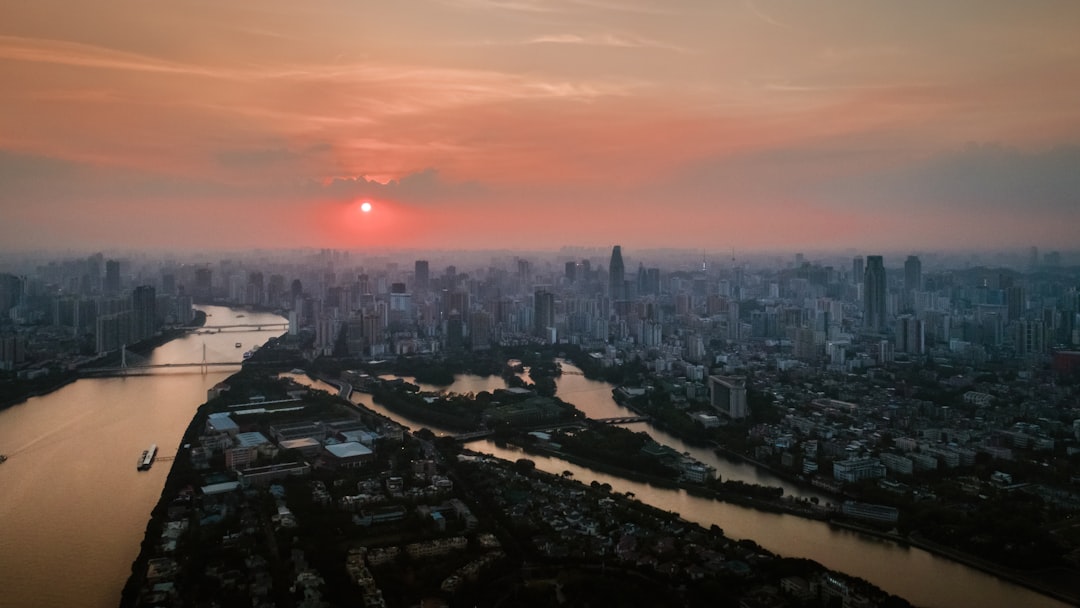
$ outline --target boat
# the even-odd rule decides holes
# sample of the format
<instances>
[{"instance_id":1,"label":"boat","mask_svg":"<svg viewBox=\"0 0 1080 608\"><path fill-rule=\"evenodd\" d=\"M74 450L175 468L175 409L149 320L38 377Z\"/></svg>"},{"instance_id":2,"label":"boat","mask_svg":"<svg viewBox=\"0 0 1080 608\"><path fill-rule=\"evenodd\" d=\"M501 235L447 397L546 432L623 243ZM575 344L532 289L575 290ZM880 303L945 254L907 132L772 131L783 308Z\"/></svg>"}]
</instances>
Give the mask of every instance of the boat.
<instances>
[{"instance_id":1,"label":"boat","mask_svg":"<svg viewBox=\"0 0 1080 608\"><path fill-rule=\"evenodd\" d=\"M152 444L148 450L144 450L140 459L138 466L138 470L142 471L150 469L156 456L157 448L156 444Z\"/></svg>"},{"instance_id":2,"label":"boat","mask_svg":"<svg viewBox=\"0 0 1080 608\"><path fill-rule=\"evenodd\" d=\"M7 456L3 454L0 454L0 463L6 462L7 458Z\"/></svg>"},{"instance_id":3,"label":"boat","mask_svg":"<svg viewBox=\"0 0 1080 608\"><path fill-rule=\"evenodd\" d=\"M254 352L249 350L244 352L242 356L244 360L250 359Z\"/></svg>"},{"instance_id":4,"label":"boat","mask_svg":"<svg viewBox=\"0 0 1080 608\"><path fill-rule=\"evenodd\" d=\"M242 343L240 342L236 342L234 346L237 348L238 348L242 347Z\"/></svg>"}]
</instances>

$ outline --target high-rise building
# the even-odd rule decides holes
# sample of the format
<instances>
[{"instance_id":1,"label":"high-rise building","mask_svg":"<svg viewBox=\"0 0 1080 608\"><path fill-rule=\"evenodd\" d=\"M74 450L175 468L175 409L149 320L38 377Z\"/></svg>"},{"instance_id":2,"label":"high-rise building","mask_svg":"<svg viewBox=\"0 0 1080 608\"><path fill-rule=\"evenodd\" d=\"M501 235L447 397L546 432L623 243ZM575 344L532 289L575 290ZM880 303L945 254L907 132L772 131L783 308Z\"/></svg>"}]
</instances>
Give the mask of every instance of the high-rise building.
<instances>
[{"instance_id":1,"label":"high-rise building","mask_svg":"<svg viewBox=\"0 0 1080 608\"><path fill-rule=\"evenodd\" d=\"M429 264L427 260L416 260L414 270L415 290L427 290L429 286L430 275Z\"/></svg>"},{"instance_id":2,"label":"high-rise building","mask_svg":"<svg viewBox=\"0 0 1080 608\"><path fill-rule=\"evenodd\" d=\"M148 338L154 334L157 328L156 295L156 291L154 287L147 285L135 287L131 295L131 324L130 339L135 342Z\"/></svg>"},{"instance_id":3,"label":"high-rise building","mask_svg":"<svg viewBox=\"0 0 1080 608\"><path fill-rule=\"evenodd\" d=\"M895 351L903 353L918 355L925 354L925 322L911 315L903 315L898 318L896 329L896 346Z\"/></svg>"},{"instance_id":4,"label":"high-rise building","mask_svg":"<svg viewBox=\"0 0 1080 608\"><path fill-rule=\"evenodd\" d=\"M906 294L915 291L920 291L922 288L922 271L920 259L915 254L907 257L904 267L905 273L905 280L904 287Z\"/></svg>"},{"instance_id":5,"label":"high-rise building","mask_svg":"<svg viewBox=\"0 0 1080 608\"><path fill-rule=\"evenodd\" d=\"M853 257L852 268L851 282L856 284L864 279L864 258L860 256Z\"/></svg>"},{"instance_id":6,"label":"high-rise building","mask_svg":"<svg viewBox=\"0 0 1080 608\"><path fill-rule=\"evenodd\" d=\"M471 346L472 350L485 350L491 348L492 338L492 315L485 311L473 311L469 317L469 331Z\"/></svg>"},{"instance_id":7,"label":"high-rise building","mask_svg":"<svg viewBox=\"0 0 1080 608\"><path fill-rule=\"evenodd\" d=\"M564 275L566 279L569 283L573 283L576 281L577 267L577 263L573 261L569 261L565 263L565 271Z\"/></svg>"},{"instance_id":8,"label":"high-rise building","mask_svg":"<svg viewBox=\"0 0 1080 608\"><path fill-rule=\"evenodd\" d=\"M709 383L711 405L718 411L733 419L741 419L747 417L749 414L746 396L746 381L744 377L738 376L720 376L710 375L708 379Z\"/></svg>"},{"instance_id":9,"label":"high-rise building","mask_svg":"<svg viewBox=\"0 0 1080 608\"><path fill-rule=\"evenodd\" d=\"M878 255L867 256L864 277L864 328L870 332L879 333L885 329L886 323L886 278L882 255Z\"/></svg>"},{"instance_id":10,"label":"high-rise building","mask_svg":"<svg viewBox=\"0 0 1080 608\"><path fill-rule=\"evenodd\" d=\"M659 268L648 268L646 271L646 286L645 293L653 295L660 295L660 272Z\"/></svg>"},{"instance_id":11,"label":"high-rise building","mask_svg":"<svg viewBox=\"0 0 1080 608\"><path fill-rule=\"evenodd\" d=\"M1014 321L1018 320L1023 316L1026 309L1026 293L1024 287L1020 286L1012 286L1005 289L1005 296L1007 311L1008 321Z\"/></svg>"},{"instance_id":12,"label":"high-rise building","mask_svg":"<svg viewBox=\"0 0 1080 608\"><path fill-rule=\"evenodd\" d=\"M24 279L18 276L10 274L0 274L0 318L6 318L11 308L19 305L22 301L24 290Z\"/></svg>"},{"instance_id":13,"label":"high-rise building","mask_svg":"<svg viewBox=\"0 0 1080 608\"><path fill-rule=\"evenodd\" d=\"M625 268L621 253L621 246L615 245L612 252L609 267L609 296L614 300L625 299L626 295L625 290Z\"/></svg>"},{"instance_id":14,"label":"high-rise building","mask_svg":"<svg viewBox=\"0 0 1080 608\"><path fill-rule=\"evenodd\" d=\"M195 295L198 297L207 298L212 295L212 269L203 267L195 269Z\"/></svg>"},{"instance_id":15,"label":"high-rise building","mask_svg":"<svg viewBox=\"0 0 1080 608\"><path fill-rule=\"evenodd\" d=\"M534 295L534 304L533 323L534 335L543 337L548 334L549 328L554 327L555 323L555 313L554 294L543 289L538 289Z\"/></svg>"},{"instance_id":16,"label":"high-rise building","mask_svg":"<svg viewBox=\"0 0 1080 608\"><path fill-rule=\"evenodd\" d=\"M118 261L114 260L107 260L105 264L106 270L104 290L107 295L117 295L120 291L120 266Z\"/></svg>"},{"instance_id":17,"label":"high-rise building","mask_svg":"<svg viewBox=\"0 0 1080 608\"><path fill-rule=\"evenodd\" d=\"M173 296L177 294L176 287L176 278L174 273L162 273L162 293L165 295Z\"/></svg>"}]
</instances>

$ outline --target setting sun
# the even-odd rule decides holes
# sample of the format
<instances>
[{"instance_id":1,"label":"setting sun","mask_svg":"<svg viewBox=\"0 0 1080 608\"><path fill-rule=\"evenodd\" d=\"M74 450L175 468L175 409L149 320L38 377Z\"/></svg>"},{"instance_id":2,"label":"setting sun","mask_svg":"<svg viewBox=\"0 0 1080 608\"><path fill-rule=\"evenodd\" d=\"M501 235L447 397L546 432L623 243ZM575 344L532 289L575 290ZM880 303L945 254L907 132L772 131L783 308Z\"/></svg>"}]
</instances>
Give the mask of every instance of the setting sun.
<instances>
[{"instance_id":1,"label":"setting sun","mask_svg":"<svg viewBox=\"0 0 1080 608\"><path fill-rule=\"evenodd\" d=\"M372 210L372 206L370 202L365 201L361 204L360 209L363 213L368 213Z\"/></svg>"}]
</instances>

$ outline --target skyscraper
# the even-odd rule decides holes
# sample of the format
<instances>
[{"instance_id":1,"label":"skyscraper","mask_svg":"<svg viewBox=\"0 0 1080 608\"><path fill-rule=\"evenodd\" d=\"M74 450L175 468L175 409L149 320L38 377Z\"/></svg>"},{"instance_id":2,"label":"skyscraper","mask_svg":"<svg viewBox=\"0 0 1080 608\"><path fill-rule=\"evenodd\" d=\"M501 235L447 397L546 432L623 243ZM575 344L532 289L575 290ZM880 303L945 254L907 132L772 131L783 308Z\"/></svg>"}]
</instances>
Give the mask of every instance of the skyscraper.
<instances>
[{"instance_id":1,"label":"skyscraper","mask_svg":"<svg viewBox=\"0 0 1080 608\"><path fill-rule=\"evenodd\" d=\"M626 295L625 290L625 268L621 253L621 246L616 245L613 249L609 265L609 295L614 300L625 299Z\"/></svg>"},{"instance_id":2,"label":"skyscraper","mask_svg":"<svg viewBox=\"0 0 1080 608\"><path fill-rule=\"evenodd\" d=\"M886 279L882 256L877 255L873 256L867 256L864 277L864 327L868 332L879 333L884 331L886 323L885 315L886 303Z\"/></svg>"},{"instance_id":3,"label":"skyscraper","mask_svg":"<svg viewBox=\"0 0 1080 608\"><path fill-rule=\"evenodd\" d=\"M107 295L117 295L120 291L120 266L118 261L114 260L107 260L105 266L106 270L104 290Z\"/></svg>"},{"instance_id":4,"label":"skyscraper","mask_svg":"<svg viewBox=\"0 0 1080 608\"><path fill-rule=\"evenodd\" d=\"M154 334L157 328L156 291L154 287L148 285L144 285L135 288L131 296L131 311L130 320L131 324L130 339L134 341L139 341L148 338Z\"/></svg>"},{"instance_id":5,"label":"skyscraper","mask_svg":"<svg viewBox=\"0 0 1080 608\"><path fill-rule=\"evenodd\" d=\"M577 277L577 266L576 262L572 261L565 262L565 270L564 275L566 279L569 283L575 282Z\"/></svg>"},{"instance_id":6,"label":"skyscraper","mask_svg":"<svg viewBox=\"0 0 1080 608\"><path fill-rule=\"evenodd\" d=\"M544 289L537 289L534 294L534 311L533 315L534 331L534 335L542 337L549 333L549 328L554 327L555 323L555 307L554 294Z\"/></svg>"},{"instance_id":7,"label":"skyscraper","mask_svg":"<svg viewBox=\"0 0 1080 608\"><path fill-rule=\"evenodd\" d=\"M906 294L915 291L920 291L922 288L922 280L921 261L916 255L907 256L904 267L905 271L905 282L904 287Z\"/></svg>"},{"instance_id":8,"label":"skyscraper","mask_svg":"<svg viewBox=\"0 0 1080 608\"><path fill-rule=\"evenodd\" d=\"M853 258L852 268L851 283L856 284L860 281L864 280L864 260L862 256L857 256Z\"/></svg>"},{"instance_id":9,"label":"skyscraper","mask_svg":"<svg viewBox=\"0 0 1080 608\"><path fill-rule=\"evenodd\" d=\"M415 263L414 273L415 279L415 289L419 291L428 289L429 284L430 273L429 268L429 264L427 260L416 260Z\"/></svg>"}]
</instances>

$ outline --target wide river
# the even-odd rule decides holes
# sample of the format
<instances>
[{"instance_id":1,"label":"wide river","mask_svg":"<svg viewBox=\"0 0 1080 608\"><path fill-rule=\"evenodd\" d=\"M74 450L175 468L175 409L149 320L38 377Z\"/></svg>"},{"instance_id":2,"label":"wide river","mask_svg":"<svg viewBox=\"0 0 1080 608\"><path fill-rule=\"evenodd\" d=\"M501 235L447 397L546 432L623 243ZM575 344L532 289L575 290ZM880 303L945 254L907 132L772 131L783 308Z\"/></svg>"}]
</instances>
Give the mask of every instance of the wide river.
<instances>
[{"instance_id":1,"label":"wide river","mask_svg":"<svg viewBox=\"0 0 1080 608\"><path fill-rule=\"evenodd\" d=\"M82 379L59 390L0 412L0 451L10 456L0 467L0 606L16 608L47 607L115 608L137 553L152 509L157 502L178 445L198 406L206 401L207 390L240 368L212 367L207 374L191 368L140 376ZM272 331L224 331L212 334L189 334L153 350L149 363L202 362L204 343L207 361L240 362L244 351L283 332L278 328ZM206 306L208 326L285 321L276 315ZM136 471L137 458L153 443L159 445L159 461L147 472Z\"/></svg>"},{"instance_id":2,"label":"wide river","mask_svg":"<svg viewBox=\"0 0 1080 608\"><path fill-rule=\"evenodd\" d=\"M213 368L210 373L171 371L148 376L80 380L57 391L0 412L0 450L11 457L0 468L0 607L115 607L139 548L150 512L159 497L174 452L197 407L206 400L206 390L232 373L229 368ZM1065 604L917 549L910 549L794 516L765 513L610 476L552 458L529 456L540 468L557 474L569 469L578 480L607 482L618 492L633 492L639 499L707 526L716 523L731 537L752 539L778 554L813 559L829 567L866 579L922 606L1003 606L1059 607ZM152 363L181 363L202 361L204 343L208 361L239 362L242 352L282 332L268 331L188 335L154 350ZM558 380L558 395L596 419L630 414L612 401L610 385L568 373ZM728 462L705 450L694 449L644 423L631 426L648 432L656 439L714 465L723 478L784 486L787 494L813 496L749 465ZM207 307L209 325L283 321L274 315ZM460 376L449 391L476 392L506 386L499 377ZM160 461L148 472L136 472L136 459L152 442L160 446ZM522 454L481 440L468 447L511 460ZM424 426L391 413L372 403L369 395L357 393L352 398L413 428ZM332 390L328 385L308 380L309 384Z\"/></svg>"}]
</instances>

